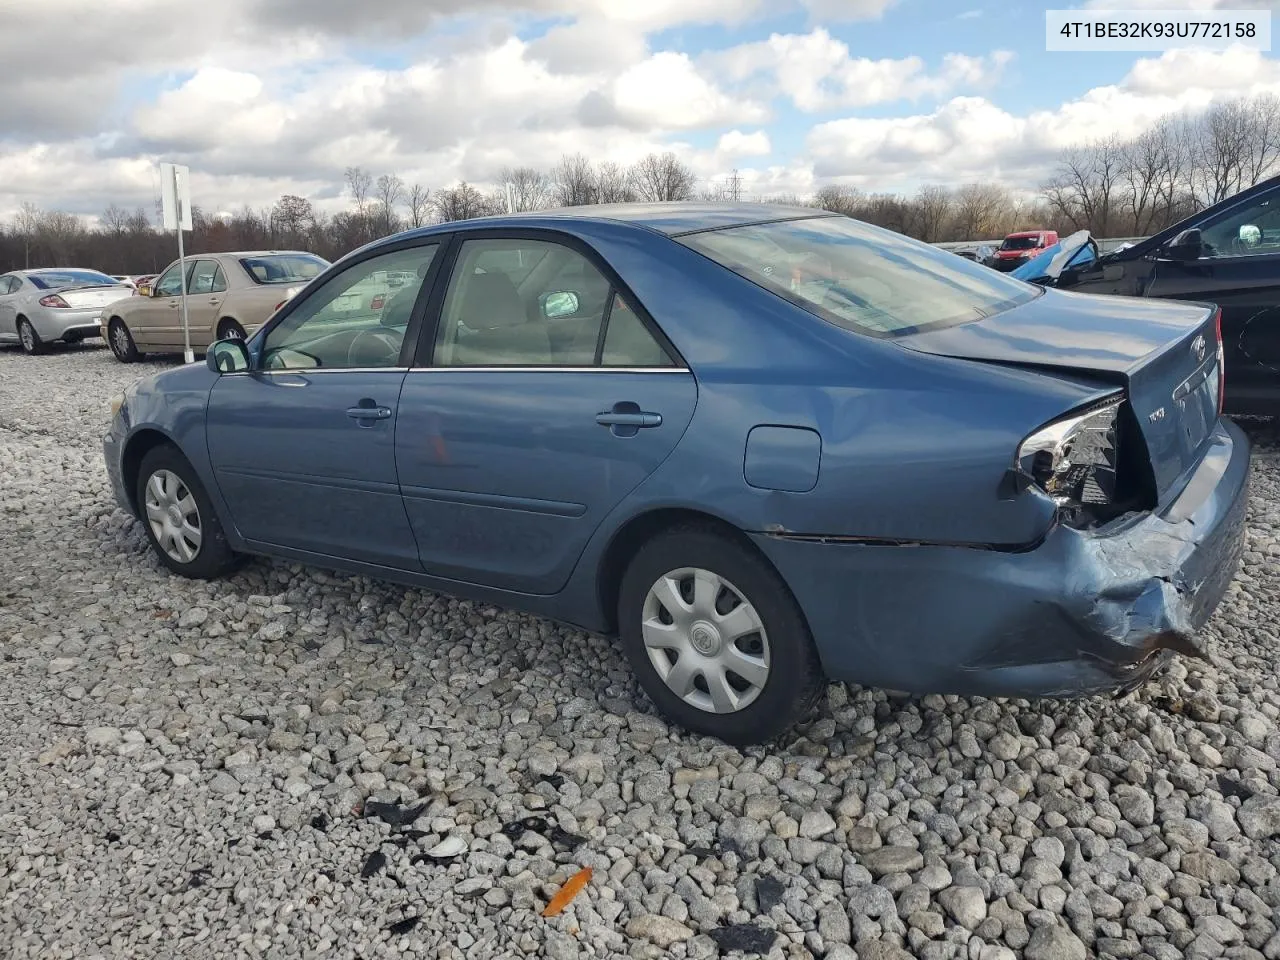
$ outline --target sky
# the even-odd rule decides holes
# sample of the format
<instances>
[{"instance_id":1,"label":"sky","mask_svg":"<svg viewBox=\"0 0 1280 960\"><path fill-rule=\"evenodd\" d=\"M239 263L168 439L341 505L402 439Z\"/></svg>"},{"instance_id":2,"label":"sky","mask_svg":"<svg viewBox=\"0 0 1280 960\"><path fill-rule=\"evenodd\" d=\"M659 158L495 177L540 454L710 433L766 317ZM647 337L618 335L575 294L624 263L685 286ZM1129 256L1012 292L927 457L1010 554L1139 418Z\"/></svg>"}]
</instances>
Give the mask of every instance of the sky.
<instances>
[{"instance_id":1,"label":"sky","mask_svg":"<svg viewBox=\"0 0 1280 960\"><path fill-rule=\"evenodd\" d=\"M307 196L321 211L344 209L343 170L354 165L434 189L460 181L493 186L506 166L529 164L549 170L567 152L627 165L650 151L673 151L692 167L706 189L737 173L747 196L806 195L827 183L845 184L869 191L913 191L922 185L993 181L1031 192L1049 175L1062 148L1112 134L1132 136L1165 113L1202 108L1216 99L1280 89L1280 63L1270 53L1181 49L1154 54L1045 52L1045 8L1280 8L1263 0L1012 0L294 0L11 0L0 36L0 219L9 219L24 202L94 217L110 204L154 211L162 159L191 167L193 202L210 211L267 207L285 192Z\"/></svg>"}]
</instances>

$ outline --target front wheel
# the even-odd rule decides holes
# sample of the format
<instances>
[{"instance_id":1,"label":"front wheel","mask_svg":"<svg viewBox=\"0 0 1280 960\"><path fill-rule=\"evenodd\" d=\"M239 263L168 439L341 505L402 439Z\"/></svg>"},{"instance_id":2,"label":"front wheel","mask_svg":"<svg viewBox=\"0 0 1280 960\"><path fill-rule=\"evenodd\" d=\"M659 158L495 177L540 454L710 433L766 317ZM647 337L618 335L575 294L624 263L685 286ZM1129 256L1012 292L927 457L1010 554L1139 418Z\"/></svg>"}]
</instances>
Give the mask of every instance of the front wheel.
<instances>
[{"instance_id":1,"label":"front wheel","mask_svg":"<svg viewBox=\"0 0 1280 960\"><path fill-rule=\"evenodd\" d=\"M46 345L27 318L23 317L18 319L18 329L20 342L23 349L28 355L37 355L45 352Z\"/></svg>"},{"instance_id":2,"label":"front wheel","mask_svg":"<svg viewBox=\"0 0 1280 960\"><path fill-rule=\"evenodd\" d=\"M648 696L663 713L687 729L739 746L766 742L786 732L811 709L822 690L823 677L807 623L784 581L755 551L712 529L693 526L661 534L640 548L623 577L619 599L619 632L625 653Z\"/></svg>"},{"instance_id":3,"label":"front wheel","mask_svg":"<svg viewBox=\"0 0 1280 960\"><path fill-rule=\"evenodd\" d=\"M195 579L214 579L235 568L237 558L231 549L209 498L194 469L174 446L164 445L153 449L145 455L137 478L136 499L148 539L161 562L176 574Z\"/></svg>"},{"instance_id":4,"label":"front wheel","mask_svg":"<svg viewBox=\"0 0 1280 960\"><path fill-rule=\"evenodd\" d=\"M142 355L137 349L130 332L124 322L118 318L112 318L108 328L108 341L114 355L121 363L132 363L140 359Z\"/></svg>"},{"instance_id":5,"label":"front wheel","mask_svg":"<svg viewBox=\"0 0 1280 960\"><path fill-rule=\"evenodd\" d=\"M233 339L242 341L246 339L246 332L236 320L224 319L219 325L217 331L217 339L222 340Z\"/></svg>"}]
</instances>

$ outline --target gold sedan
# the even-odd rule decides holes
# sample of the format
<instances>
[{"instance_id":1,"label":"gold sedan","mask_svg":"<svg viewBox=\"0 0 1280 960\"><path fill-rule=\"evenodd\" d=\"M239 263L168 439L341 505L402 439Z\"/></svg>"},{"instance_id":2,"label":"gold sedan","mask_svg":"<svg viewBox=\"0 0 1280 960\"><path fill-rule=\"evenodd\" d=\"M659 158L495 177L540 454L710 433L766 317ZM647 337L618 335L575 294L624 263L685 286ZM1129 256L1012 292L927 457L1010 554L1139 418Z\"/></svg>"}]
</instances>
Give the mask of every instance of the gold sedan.
<instances>
[{"instance_id":1,"label":"gold sedan","mask_svg":"<svg viewBox=\"0 0 1280 960\"><path fill-rule=\"evenodd\" d=\"M192 351L202 354L216 339L244 338L258 329L277 309L330 264L322 258L303 251L258 251L197 254L173 263L140 295L119 300L102 313L101 330L117 359L129 364L147 353L178 353L184 349L183 309L183 266L185 262L186 306Z\"/></svg>"}]
</instances>

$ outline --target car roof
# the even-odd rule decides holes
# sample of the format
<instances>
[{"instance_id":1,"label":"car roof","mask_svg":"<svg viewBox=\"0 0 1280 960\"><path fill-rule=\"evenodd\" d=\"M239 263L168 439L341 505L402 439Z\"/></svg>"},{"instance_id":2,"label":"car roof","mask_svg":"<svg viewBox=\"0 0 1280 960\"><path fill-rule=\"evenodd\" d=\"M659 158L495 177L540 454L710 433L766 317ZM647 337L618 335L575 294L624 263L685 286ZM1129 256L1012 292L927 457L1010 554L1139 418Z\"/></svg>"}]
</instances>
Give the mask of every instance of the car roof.
<instances>
[{"instance_id":1,"label":"car roof","mask_svg":"<svg viewBox=\"0 0 1280 960\"><path fill-rule=\"evenodd\" d=\"M777 204L687 201L583 205L517 213L501 214L436 224L397 235L397 239L461 230L477 229L508 225L529 226L592 222L619 222L637 225L672 236L750 224L841 215L820 208ZM376 245L393 238L383 238Z\"/></svg>"},{"instance_id":2,"label":"car roof","mask_svg":"<svg viewBox=\"0 0 1280 960\"><path fill-rule=\"evenodd\" d=\"M1008 234L1007 237L1015 238L1026 237L1036 237L1044 234L1054 232L1049 230L1030 230L1026 231L1019 231Z\"/></svg>"}]
</instances>

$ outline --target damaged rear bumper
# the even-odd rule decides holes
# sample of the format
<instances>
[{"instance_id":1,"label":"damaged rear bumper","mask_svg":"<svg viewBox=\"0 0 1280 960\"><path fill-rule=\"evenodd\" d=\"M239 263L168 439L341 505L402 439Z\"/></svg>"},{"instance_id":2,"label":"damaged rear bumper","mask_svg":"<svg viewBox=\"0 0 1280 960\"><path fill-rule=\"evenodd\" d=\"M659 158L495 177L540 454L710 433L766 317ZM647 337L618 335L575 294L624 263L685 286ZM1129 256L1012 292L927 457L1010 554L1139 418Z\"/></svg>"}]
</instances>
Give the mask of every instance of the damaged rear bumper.
<instances>
[{"instance_id":1,"label":"damaged rear bumper","mask_svg":"<svg viewBox=\"0 0 1280 960\"><path fill-rule=\"evenodd\" d=\"M754 539L787 581L805 612L827 674L833 679L910 692L1008 696L1070 696L1133 688L1175 653L1204 656L1196 635L1223 597L1236 570L1242 550L1249 477L1249 441L1236 425L1222 420L1214 432L1209 450L1176 499L1159 512L1130 515L1091 532L1057 526L1036 548L1016 553L952 546L831 543L761 534Z\"/></svg>"}]
</instances>

